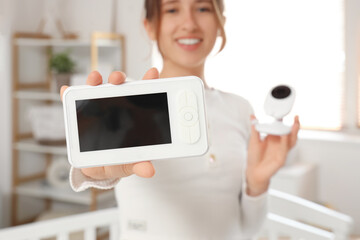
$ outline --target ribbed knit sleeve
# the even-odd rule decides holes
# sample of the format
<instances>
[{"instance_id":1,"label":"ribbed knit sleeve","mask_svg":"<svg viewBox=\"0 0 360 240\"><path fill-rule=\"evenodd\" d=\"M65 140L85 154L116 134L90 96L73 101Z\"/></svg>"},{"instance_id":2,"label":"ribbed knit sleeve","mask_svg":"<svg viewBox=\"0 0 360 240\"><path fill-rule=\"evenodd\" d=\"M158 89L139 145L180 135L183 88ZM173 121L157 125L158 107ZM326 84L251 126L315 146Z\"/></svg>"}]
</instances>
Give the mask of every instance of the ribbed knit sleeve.
<instances>
[{"instance_id":1,"label":"ribbed knit sleeve","mask_svg":"<svg viewBox=\"0 0 360 240\"><path fill-rule=\"evenodd\" d=\"M260 231L266 219L267 214L268 210L267 206L268 198L268 191L258 196L254 197L247 194L247 185L246 174L247 162L245 162L242 174L242 189L240 198L241 224L242 233L245 239L250 239ZM243 104L248 108L243 107L240 115L248 116L247 119L242 120L246 126L247 132L247 136L246 138L249 142L250 136L251 122L249 116L255 112L249 102L246 101L246 104Z\"/></svg>"},{"instance_id":2,"label":"ribbed knit sleeve","mask_svg":"<svg viewBox=\"0 0 360 240\"><path fill-rule=\"evenodd\" d=\"M250 238L257 234L261 229L266 219L268 209L267 205L268 195L268 191L260 195L255 197L249 196L246 192L246 182L244 182L243 187L242 193L240 197L241 225L242 233L245 238Z\"/></svg>"},{"instance_id":3,"label":"ribbed knit sleeve","mask_svg":"<svg viewBox=\"0 0 360 240\"><path fill-rule=\"evenodd\" d=\"M74 168L72 167L70 171L69 180L70 180L70 184L73 190L77 192L83 191L91 187L97 188L100 189L110 189L116 186L116 184L121 180L118 178L103 180L99 180L93 179L83 174L80 169Z\"/></svg>"}]
</instances>

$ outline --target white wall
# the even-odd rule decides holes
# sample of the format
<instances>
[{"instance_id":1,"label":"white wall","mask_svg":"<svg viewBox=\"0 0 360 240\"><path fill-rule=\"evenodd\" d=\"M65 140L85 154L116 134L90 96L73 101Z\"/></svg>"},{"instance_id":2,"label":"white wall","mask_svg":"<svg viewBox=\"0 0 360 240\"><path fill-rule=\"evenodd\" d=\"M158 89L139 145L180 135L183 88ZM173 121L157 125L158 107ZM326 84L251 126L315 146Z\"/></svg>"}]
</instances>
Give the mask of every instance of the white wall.
<instances>
[{"instance_id":1,"label":"white wall","mask_svg":"<svg viewBox=\"0 0 360 240\"><path fill-rule=\"evenodd\" d=\"M113 0L59 0L56 2L60 3L60 7L58 13L66 30L78 34L80 38L89 38L92 31L111 31L112 9L112 4Z\"/></svg>"},{"instance_id":2,"label":"white wall","mask_svg":"<svg viewBox=\"0 0 360 240\"><path fill-rule=\"evenodd\" d=\"M7 49L2 47L8 45L9 39L5 36L0 36L0 50L6 49L0 55L0 62L5 60L4 64L0 66L1 70L0 71L0 82L2 87L0 89L0 107L1 111L0 130L1 135L0 140L0 170L1 168L0 178L0 228L6 222L4 218L8 215L7 206L9 202L9 196L11 185L10 177L11 165L10 159L11 153L11 129L8 127L12 125L10 119L11 114L10 107L11 107L10 102L10 83L9 71L7 71L10 65L6 62L9 58L7 57L10 55Z\"/></svg>"},{"instance_id":3,"label":"white wall","mask_svg":"<svg viewBox=\"0 0 360 240\"><path fill-rule=\"evenodd\" d=\"M358 89L358 83L360 75L360 13L360 1L356 0L346 0L345 11L345 28L346 32L345 39L346 63L346 84L345 95L346 100L345 109L345 123L350 130L353 126L357 126L357 119L358 113L354 110L359 97L353 89Z\"/></svg>"},{"instance_id":4,"label":"white wall","mask_svg":"<svg viewBox=\"0 0 360 240\"><path fill-rule=\"evenodd\" d=\"M127 51L127 75L132 78L137 79L141 79L146 70L151 67L151 44L147 37L146 33L143 27L142 22L144 12L143 10L144 0L131 1L125 0L120 0L119 5L118 27L119 32L123 33L126 37Z\"/></svg>"},{"instance_id":5,"label":"white wall","mask_svg":"<svg viewBox=\"0 0 360 240\"><path fill-rule=\"evenodd\" d=\"M0 6L2 9L2 23L0 27L1 34L0 37L0 81L1 85L0 90L0 107L1 111L0 126L0 131L1 135L0 140L0 198L0 227L8 224L9 209L11 185L11 108L11 99L10 95L11 87L11 49L9 48L10 44L10 35L12 24L12 19L11 19L13 8L13 2L10 0L2 0Z\"/></svg>"},{"instance_id":6,"label":"white wall","mask_svg":"<svg viewBox=\"0 0 360 240\"><path fill-rule=\"evenodd\" d=\"M339 211L349 215L354 219L355 223L354 233L360 234L360 163L360 136L357 137L357 140L340 140L329 136L326 140L326 136L323 140L313 140L306 138L300 139L298 143L300 160L315 163L317 167L317 180L316 185L318 186L317 199L320 203L327 204Z\"/></svg>"}]
</instances>

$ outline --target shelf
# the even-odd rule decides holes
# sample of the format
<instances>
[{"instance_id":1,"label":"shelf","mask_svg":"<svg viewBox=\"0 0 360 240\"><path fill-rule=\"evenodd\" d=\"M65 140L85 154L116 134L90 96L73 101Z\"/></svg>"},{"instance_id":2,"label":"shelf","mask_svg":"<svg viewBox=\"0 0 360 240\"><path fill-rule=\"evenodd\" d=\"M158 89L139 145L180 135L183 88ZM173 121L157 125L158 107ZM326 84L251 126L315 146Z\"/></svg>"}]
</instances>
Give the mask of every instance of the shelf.
<instances>
[{"instance_id":1,"label":"shelf","mask_svg":"<svg viewBox=\"0 0 360 240\"><path fill-rule=\"evenodd\" d=\"M41 153L47 153L61 155L67 155L67 153L66 146L64 145L57 146L47 145L43 145L38 143L33 139L25 139L27 140L22 140L18 142L14 145L14 147L16 150L32 152Z\"/></svg>"},{"instance_id":2,"label":"shelf","mask_svg":"<svg viewBox=\"0 0 360 240\"><path fill-rule=\"evenodd\" d=\"M15 98L25 100L35 100L48 101L46 100L53 101L61 101L59 93L54 93L44 90L19 90L21 91L16 91L14 95Z\"/></svg>"},{"instance_id":3,"label":"shelf","mask_svg":"<svg viewBox=\"0 0 360 240\"><path fill-rule=\"evenodd\" d=\"M57 188L51 186L47 184L45 180L38 180L27 183L22 184L16 187L16 193L20 195L39 198L51 198L49 199L60 201L85 205L91 205L91 191L87 190L82 192L74 192L70 187L65 189ZM97 196L98 202L103 202L110 201L115 198L113 191L105 191Z\"/></svg>"},{"instance_id":4,"label":"shelf","mask_svg":"<svg viewBox=\"0 0 360 240\"><path fill-rule=\"evenodd\" d=\"M98 62L113 62L113 65L118 65L120 60L122 70L126 71L125 50L125 39L122 35L115 33L93 32L91 37L79 39L56 39L44 34L18 32L13 35L12 42L13 50L13 79L14 87L11 94L13 102L12 111L13 120L15 124L11 134L16 138L12 146L14 153L12 157L14 172L12 189L14 193L12 200L11 213L11 224L16 225L20 223L17 212L20 205L16 195L26 196L50 200L43 203L46 207L50 207L51 200L83 205L94 211L105 204L115 204L115 199L113 191L98 191L90 190L79 193L74 192L69 186L66 190L49 185L45 178L46 170L50 159L58 156L67 157L67 148L63 140L63 145L51 145L41 144L34 139L31 129L32 119L26 117L26 111L30 111L32 107L43 107L40 105L52 105L58 107L61 103L60 94L55 90L54 78L46 67L51 54L50 50L55 53L68 48L72 50L71 54L77 63L80 72L88 72L88 69L94 69L98 67ZM37 174L26 177L19 176L21 169L28 166L20 164L22 160L38 158L42 161L46 161L44 170ZM50 121L46 115L43 119Z\"/></svg>"},{"instance_id":5,"label":"shelf","mask_svg":"<svg viewBox=\"0 0 360 240\"><path fill-rule=\"evenodd\" d=\"M15 40L15 44L18 46L39 47L51 47L49 46L56 47L90 47L91 45L91 41L82 39L76 40L51 39L39 39L23 38L19 38ZM119 47L119 41L113 40L98 40L97 42L97 46L100 47Z\"/></svg>"},{"instance_id":6,"label":"shelf","mask_svg":"<svg viewBox=\"0 0 360 240\"><path fill-rule=\"evenodd\" d=\"M118 40L102 39L97 39L96 42L96 46L101 47L119 47L120 42Z\"/></svg>"}]
</instances>

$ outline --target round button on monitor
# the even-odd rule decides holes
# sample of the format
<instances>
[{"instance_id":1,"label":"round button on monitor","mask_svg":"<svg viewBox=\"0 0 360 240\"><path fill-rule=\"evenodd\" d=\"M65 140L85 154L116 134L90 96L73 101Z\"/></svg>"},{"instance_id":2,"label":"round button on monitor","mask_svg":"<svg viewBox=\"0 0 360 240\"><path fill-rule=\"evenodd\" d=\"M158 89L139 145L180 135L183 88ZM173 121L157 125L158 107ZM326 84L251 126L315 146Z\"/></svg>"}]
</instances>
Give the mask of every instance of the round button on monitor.
<instances>
[{"instance_id":1,"label":"round button on monitor","mask_svg":"<svg viewBox=\"0 0 360 240\"><path fill-rule=\"evenodd\" d=\"M198 122L198 115L195 109L191 107L184 107L180 112L180 117L182 125L187 126L191 126Z\"/></svg>"},{"instance_id":2,"label":"round button on monitor","mask_svg":"<svg viewBox=\"0 0 360 240\"><path fill-rule=\"evenodd\" d=\"M184 114L184 118L186 121L190 121L194 118L193 117L192 113L188 112Z\"/></svg>"}]
</instances>

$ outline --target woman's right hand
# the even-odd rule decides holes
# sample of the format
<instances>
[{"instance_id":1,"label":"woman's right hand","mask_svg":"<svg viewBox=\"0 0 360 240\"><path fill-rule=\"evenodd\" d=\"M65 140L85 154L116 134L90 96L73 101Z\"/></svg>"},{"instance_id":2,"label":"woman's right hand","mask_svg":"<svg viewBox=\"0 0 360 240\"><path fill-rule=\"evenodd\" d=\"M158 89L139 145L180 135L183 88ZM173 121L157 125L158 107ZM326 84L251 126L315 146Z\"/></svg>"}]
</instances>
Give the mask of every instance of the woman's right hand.
<instances>
[{"instance_id":1,"label":"woman's right hand","mask_svg":"<svg viewBox=\"0 0 360 240\"><path fill-rule=\"evenodd\" d=\"M152 177L155 173L155 169L150 161L144 161L146 162L141 162L129 164L117 165L99 167L85 168L81 169L82 173L87 176L94 179L101 180L115 178L120 178L129 176L135 174L138 176L148 178ZM116 71L118 72L112 72L108 80L109 83L116 85L124 83L127 76L122 72ZM88 85L94 86L102 84L103 80L101 75L96 71L92 71L88 76L86 83ZM155 79L159 78L159 71L155 68L151 68L144 74L143 80ZM68 86L62 86L60 91L61 99L64 92Z\"/></svg>"}]
</instances>

